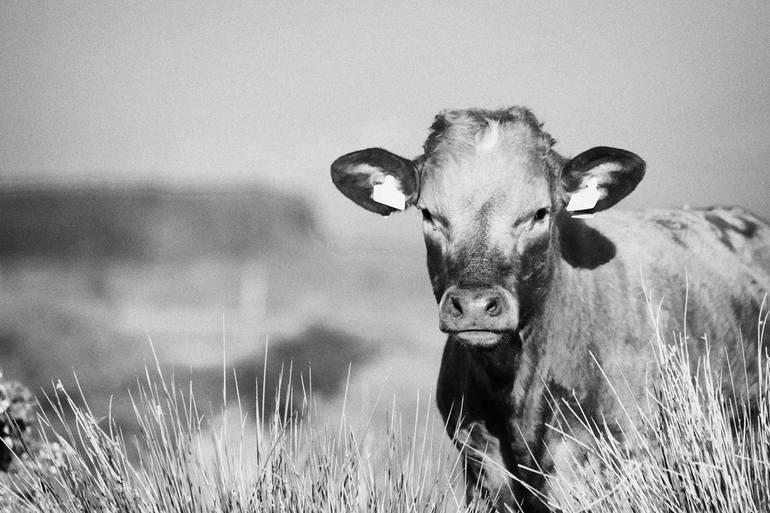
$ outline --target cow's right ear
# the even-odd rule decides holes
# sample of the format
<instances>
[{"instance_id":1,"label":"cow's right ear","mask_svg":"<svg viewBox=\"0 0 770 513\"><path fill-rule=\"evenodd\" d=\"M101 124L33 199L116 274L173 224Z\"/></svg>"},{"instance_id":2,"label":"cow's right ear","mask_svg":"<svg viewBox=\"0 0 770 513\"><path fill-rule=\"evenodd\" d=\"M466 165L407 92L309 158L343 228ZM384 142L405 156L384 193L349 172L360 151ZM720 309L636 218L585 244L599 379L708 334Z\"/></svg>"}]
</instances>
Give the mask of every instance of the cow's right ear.
<instances>
[{"instance_id":1,"label":"cow's right ear","mask_svg":"<svg viewBox=\"0 0 770 513\"><path fill-rule=\"evenodd\" d=\"M336 187L347 197L365 209L386 216L396 211L403 210L416 201L418 194L418 177L414 162L379 148L369 148L344 155L335 160L331 166L331 177Z\"/></svg>"}]
</instances>

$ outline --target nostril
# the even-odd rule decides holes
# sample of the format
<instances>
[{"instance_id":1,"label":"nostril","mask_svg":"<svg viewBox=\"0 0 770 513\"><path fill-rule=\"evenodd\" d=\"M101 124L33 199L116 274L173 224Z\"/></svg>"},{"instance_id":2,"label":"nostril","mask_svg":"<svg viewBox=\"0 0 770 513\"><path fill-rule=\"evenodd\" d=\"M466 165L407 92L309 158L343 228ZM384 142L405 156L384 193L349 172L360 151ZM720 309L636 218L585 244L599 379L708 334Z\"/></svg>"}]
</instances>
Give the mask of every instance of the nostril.
<instances>
[{"instance_id":1,"label":"nostril","mask_svg":"<svg viewBox=\"0 0 770 513\"><path fill-rule=\"evenodd\" d=\"M456 296L451 296L450 299L451 309L450 311L452 315L456 316L460 316L463 314L463 310L461 304L459 300Z\"/></svg>"},{"instance_id":2,"label":"nostril","mask_svg":"<svg viewBox=\"0 0 770 513\"><path fill-rule=\"evenodd\" d=\"M485 307L486 313L490 316L496 316L500 314L502 309L500 305L500 301L497 297L493 297L488 300Z\"/></svg>"}]
</instances>

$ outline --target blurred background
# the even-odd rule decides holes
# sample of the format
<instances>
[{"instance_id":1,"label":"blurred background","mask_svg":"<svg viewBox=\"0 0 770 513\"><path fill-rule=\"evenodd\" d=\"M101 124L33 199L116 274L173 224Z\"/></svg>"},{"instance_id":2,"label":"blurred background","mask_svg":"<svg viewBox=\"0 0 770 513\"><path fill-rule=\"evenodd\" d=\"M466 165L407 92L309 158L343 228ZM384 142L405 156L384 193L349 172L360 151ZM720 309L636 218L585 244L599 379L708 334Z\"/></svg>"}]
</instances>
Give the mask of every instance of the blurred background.
<instances>
[{"instance_id":1,"label":"blurred background","mask_svg":"<svg viewBox=\"0 0 770 513\"><path fill-rule=\"evenodd\" d=\"M162 364L186 380L189 375L203 400L221 399L221 366L235 367L248 405L269 344L268 377L274 381L283 362L294 361L295 375L311 366L314 391L336 412L350 367L349 410L367 416L380 395L406 412L433 393L443 342L424 264L424 250L416 214L409 211L384 220L341 197L329 180L328 166L339 154L376 145L409 157L418 155L433 116L443 108L530 106L567 156L600 144L630 149L648 160L648 175L624 207L739 204L770 218L770 122L770 3L764 1L651 3L647 2L433 2L256 2L0 2L0 369L37 392L59 379L72 387L74 371L97 412L114 395L116 417L131 426L126 391L152 360L150 340Z\"/></svg>"}]
</instances>

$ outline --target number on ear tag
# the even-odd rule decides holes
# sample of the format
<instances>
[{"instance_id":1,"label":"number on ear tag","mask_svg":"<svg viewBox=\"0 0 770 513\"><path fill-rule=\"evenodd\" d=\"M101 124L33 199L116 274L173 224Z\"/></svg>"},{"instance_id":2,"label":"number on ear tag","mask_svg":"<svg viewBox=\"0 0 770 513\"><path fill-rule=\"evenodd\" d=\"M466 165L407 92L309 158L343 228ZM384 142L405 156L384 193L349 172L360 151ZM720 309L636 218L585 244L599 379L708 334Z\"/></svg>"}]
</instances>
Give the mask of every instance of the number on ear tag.
<instances>
[{"instance_id":1,"label":"number on ear tag","mask_svg":"<svg viewBox=\"0 0 770 513\"><path fill-rule=\"evenodd\" d=\"M371 198L378 203L400 210L404 210L406 205L406 196L398 189L398 182L392 175L385 175L382 182L374 184Z\"/></svg>"}]
</instances>

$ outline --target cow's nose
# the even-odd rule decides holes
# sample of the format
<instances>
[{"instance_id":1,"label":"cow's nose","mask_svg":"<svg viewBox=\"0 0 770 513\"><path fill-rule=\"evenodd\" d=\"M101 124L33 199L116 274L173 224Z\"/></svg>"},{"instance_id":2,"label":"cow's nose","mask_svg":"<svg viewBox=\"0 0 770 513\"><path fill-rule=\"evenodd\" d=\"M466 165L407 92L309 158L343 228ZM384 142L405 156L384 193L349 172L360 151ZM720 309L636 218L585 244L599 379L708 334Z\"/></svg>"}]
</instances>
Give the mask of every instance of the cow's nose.
<instances>
[{"instance_id":1,"label":"cow's nose","mask_svg":"<svg viewBox=\"0 0 770 513\"><path fill-rule=\"evenodd\" d=\"M454 332L469 330L477 330L500 331L516 329L518 323L517 308L514 308L515 301L512 294L497 287L490 288L470 289L452 287L445 292L440 305L440 328L444 331Z\"/></svg>"},{"instance_id":2,"label":"cow's nose","mask_svg":"<svg viewBox=\"0 0 770 513\"><path fill-rule=\"evenodd\" d=\"M453 293L448 296L448 314L454 317L461 317L465 314L476 316L485 314L491 317L498 316L502 311L503 300L497 292L492 292L487 295L481 294L475 297L461 292L459 293Z\"/></svg>"}]
</instances>

